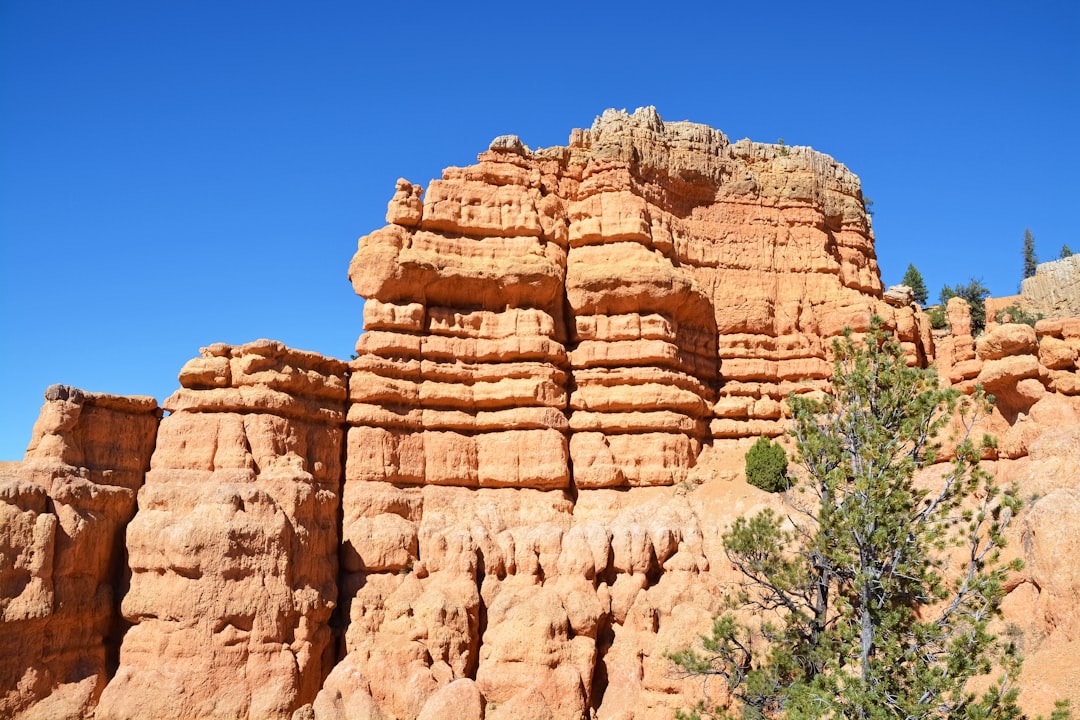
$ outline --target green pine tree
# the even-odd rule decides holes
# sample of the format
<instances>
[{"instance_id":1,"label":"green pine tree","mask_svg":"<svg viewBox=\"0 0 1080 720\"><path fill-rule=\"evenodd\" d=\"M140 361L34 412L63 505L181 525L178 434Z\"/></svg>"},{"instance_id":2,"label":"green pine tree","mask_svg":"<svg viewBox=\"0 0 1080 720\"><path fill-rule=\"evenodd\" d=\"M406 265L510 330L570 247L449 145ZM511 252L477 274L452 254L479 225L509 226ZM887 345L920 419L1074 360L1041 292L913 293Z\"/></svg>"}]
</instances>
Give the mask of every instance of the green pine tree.
<instances>
[{"instance_id":1,"label":"green pine tree","mask_svg":"<svg viewBox=\"0 0 1080 720\"><path fill-rule=\"evenodd\" d=\"M1024 233L1023 252L1023 278L1029 278L1035 275L1038 263L1035 251L1033 235L1029 229L1025 229Z\"/></svg>"},{"instance_id":2,"label":"green pine tree","mask_svg":"<svg viewBox=\"0 0 1080 720\"><path fill-rule=\"evenodd\" d=\"M1060 253L1059 259L1064 259L1072 256L1073 253L1067 244L1062 246Z\"/></svg>"},{"instance_id":3,"label":"green pine tree","mask_svg":"<svg viewBox=\"0 0 1080 720\"><path fill-rule=\"evenodd\" d=\"M917 270L913 264L909 264L907 271L901 280L901 284L910 287L914 294L914 301L921 305L925 305L928 298L928 292L921 273Z\"/></svg>"},{"instance_id":4,"label":"green pine tree","mask_svg":"<svg viewBox=\"0 0 1080 720\"><path fill-rule=\"evenodd\" d=\"M762 621L744 625L729 613L718 617L699 649L688 649L670 656L684 672L722 678L736 703L733 709L700 706L682 717L884 720L889 719L1009 720L1020 717L1013 684L1020 663L1014 647L991 634L988 624L998 616L1006 573L1019 567L1018 561L1006 566L999 563L1004 530L1020 505L1013 494L1000 492L979 463L981 448L967 438L960 444L948 471L932 489L914 482L915 471L932 461L939 436L958 404L958 392L940 388L933 372L908 367L899 344L885 333L877 317L863 345L849 332L834 347L833 393L822 400L792 396L798 462L804 471L793 493L795 508L783 518L770 511L739 519L723 537L727 556L746 581L734 601ZM968 681L993 669L1004 671L1000 679L979 695L968 690ZM963 568L948 565L944 556L962 546Z\"/></svg>"}]
</instances>

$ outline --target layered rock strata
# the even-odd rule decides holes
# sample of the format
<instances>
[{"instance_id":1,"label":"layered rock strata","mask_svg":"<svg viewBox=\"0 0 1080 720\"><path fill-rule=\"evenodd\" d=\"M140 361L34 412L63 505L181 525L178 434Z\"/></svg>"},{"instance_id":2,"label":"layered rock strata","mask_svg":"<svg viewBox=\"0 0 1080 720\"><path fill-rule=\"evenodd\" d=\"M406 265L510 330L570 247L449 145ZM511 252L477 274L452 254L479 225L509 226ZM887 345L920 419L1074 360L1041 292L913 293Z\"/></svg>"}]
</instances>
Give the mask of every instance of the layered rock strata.
<instances>
[{"instance_id":1,"label":"layered rock strata","mask_svg":"<svg viewBox=\"0 0 1080 720\"><path fill-rule=\"evenodd\" d=\"M509 237L486 236L445 238L435 233L391 226L368 237L364 262L354 261L350 271L355 286L374 296L365 305L365 333L357 343L358 359L351 363L347 482L380 482L478 487L566 487L568 483L566 429L567 376L562 315L563 248L539 236Z\"/></svg>"},{"instance_id":2,"label":"layered rock strata","mask_svg":"<svg viewBox=\"0 0 1080 720\"><path fill-rule=\"evenodd\" d=\"M343 503L342 604L348 618L343 658L311 707L319 719L379 713L399 719L430 715L450 691L481 700L486 717L669 716L677 705L672 693L692 691L672 677L664 651L690 642L685 629L705 625L719 595L700 583L710 565L695 512L662 493L648 512L617 513L624 503L611 489L674 485L696 476L703 451L717 440L782 433L785 394L821 389L830 373L828 341L847 326L865 330L873 314L884 315L919 363L932 356L928 324L913 306L885 304L857 179L839 164L811 150L729 142L722 133L691 123L665 124L650 108L633 114L607 112L589 131L574 131L569 147L530 151L514 137L498 138L475 166L448 169L425 189L401 179L387 212L387 226L361 239L349 273L357 293L365 297L365 329L350 367L347 459Z\"/></svg>"},{"instance_id":3,"label":"layered rock strata","mask_svg":"<svg viewBox=\"0 0 1080 720\"><path fill-rule=\"evenodd\" d=\"M996 395L997 407L981 426L1002 438L988 466L1004 484L1014 479L1033 503L1009 549L1029 562L1011 581L1001 630L1025 644L1027 707L1045 713L1053 696L1076 694L1078 657L1077 574L1056 567L1054 553L1077 545L1080 445L1079 320L1043 321L1034 328L1004 324L974 339L966 303L949 303L950 333L932 340L927 319L902 291L883 296L858 179L834 160L808 149L729 141L722 133L693 123L665 123L649 109L606 113L590 129L574 131L567 147L529 150L514 136L499 137L473 166L448 169L425 188L399 180L383 227L360 240L349 276L366 303L356 358L346 363L269 342L210 346L184 367L164 420L150 398L118 398L53 388L26 460L0 482L1 716L346 720L665 719L701 698L701 682L677 677L666 653L692 644L738 581L719 539L735 519L768 507L784 512L783 500L741 483L744 454L754 438L786 429L786 395L827 387L831 342L846 325L861 333L876 313L898 334L913 365L937 360L942 378L967 392L980 382Z\"/></svg>"},{"instance_id":4,"label":"layered rock strata","mask_svg":"<svg viewBox=\"0 0 1080 720\"><path fill-rule=\"evenodd\" d=\"M0 624L0 715L44 718L89 715L116 665L122 628L118 607L128 574L124 544L125 528L136 512L136 496L148 468L160 414L155 399L148 397L120 397L55 385L46 390L46 402L35 425L25 459L18 468L0 478Z\"/></svg>"},{"instance_id":5,"label":"layered rock strata","mask_svg":"<svg viewBox=\"0 0 1080 720\"><path fill-rule=\"evenodd\" d=\"M138 496L139 512L126 531L131 581L122 605L123 618L131 625L123 639L118 669L97 707L95 718L288 718L297 707L313 700L336 658L329 621L337 600L338 528L346 391L345 363L262 340L242 346L212 345L180 370L181 389L162 404L170 414L162 420L146 480Z\"/></svg>"},{"instance_id":6,"label":"layered rock strata","mask_svg":"<svg viewBox=\"0 0 1080 720\"><path fill-rule=\"evenodd\" d=\"M350 386L349 479L478 487L509 486L593 488L675 484L688 478L703 447L715 439L781 434L786 395L822 388L830 372L829 343L846 325L864 331L873 313L883 315L919 364L933 356L928 324L913 306L892 307L883 301L871 234L857 178L836 161L812 150L729 141L721 132L693 123L665 123L648 107L631 114L609 110L587 131L574 130L569 146L531 151L512 136L497 139L472 167L448 169L425 190L401 179L387 214L388 226L361 239L349 271L356 291L366 298L365 325Z\"/></svg>"}]
</instances>

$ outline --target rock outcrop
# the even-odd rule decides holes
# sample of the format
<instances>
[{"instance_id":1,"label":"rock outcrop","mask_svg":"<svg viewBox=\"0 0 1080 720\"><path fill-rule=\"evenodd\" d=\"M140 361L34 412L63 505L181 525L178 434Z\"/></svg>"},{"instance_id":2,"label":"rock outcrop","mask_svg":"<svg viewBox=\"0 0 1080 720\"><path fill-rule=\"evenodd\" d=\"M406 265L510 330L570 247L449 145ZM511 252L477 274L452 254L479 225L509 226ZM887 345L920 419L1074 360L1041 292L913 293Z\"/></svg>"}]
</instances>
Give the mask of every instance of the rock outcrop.
<instances>
[{"instance_id":1,"label":"rock outcrop","mask_svg":"<svg viewBox=\"0 0 1080 720\"><path fill-rule=\"evenodd\" d=\"M124 544L125 529L136 512L136 493L142 485L153 449L160 413L155 399L148 397L121 397L54 385L45 392L45 402L21 467L0 477L0 627L0 716L13 717L24 711L29 718L78 717L89 715L115 669L123 626L118 605L127 583L128 572Z\"/></svg>"},{"instance_id":2,"label":"rock outcrop","mask_svg":"<svg viewBox=\"0 0 1080 720\"><path fill-rule=\"evenodd\" d=\"M706 628L737 579L719 538L736 518L784 502L742 482L743 456L755 437L785 432L788 395L827 389L833 341L846 326L862 333L876 313L898 334L913 365L937 363L942 379L969 393L980 383L996 396L996 408L981 425L1002 438L987 464L1005 482L1015 480L1034 501L1012 546L1028 565L1010 584L1003 630L1021 639L1032 662L1023 679L1038 712L1063 693L1080 702L1080 679L1054 667L1080 667L1077 573L1059 567L1054 555L1079 543L1080 318L994 326L975 339L966 303L956 298L947 307L951 331L937 338L905 287L883 292L858 179L835 160L806 148L729 141L721 132L693 123L664 123L650 107L630 114L610 110L562 147L530 150L516 136L501 136L470 167L450 168L424 188L401 179L389 204L385 226L360 239L348 274L366 304L356 357L348 363L266 341L206 347L180 371L180 389L159 408L151 398L120 398L52 387L25 462L0 471L0 715L13 717L338 720L665 719L701 698L702 685L676 676L666 653L686 647Z\"/></svg>"},{"instance_id":3,"label":"rock outcrop","mask_svg":"<svg viewBox=\"0 0 1080 720\"><path fill-rule=\"evenodd\" d=\"M1036 421L1042 407L1059 407L1062 398L1073 399L1080 395L1080 375L1077 371L1080 354L1080 318L1038 321L1034 327L1023 324L995 324L976 339L970 335L970 308L962 299L952 298L947 307L951 333L937 341L937 367L940 374L954 386L966 392L973 392L977 385L995 398L991 423L986 429L999 437L998 452L1002 458L1017 458L1027 456L1030 442L1059 423L1054 418L1058 411L1043 412L1040 420Z\"/></svg>"},{"instance_id":4,"label":"rock outcrop","mask_svg":"<svg viewBox=\"0 0 1080 720\"><path fill-rule=\"evenodd\" d=\"M820 389L830 373L829 343L846 325L864 331L874 313L884 316L918 363L932 357L928 322L913 306L884 303L869 224L856 177L833 159L808 149L729 141L723 133L695 123L665 123L648 107L631 114L608 110L588 131L574 131L569 146L530 151L515 139L499 138L474 166L448 169L425 190L401 179L387 213L388 226L362 238L349 270L356 292L366 298L364 326L350 384L349 478L480 487L593 488L676 484L688 477L703 447L716 439L781 434L786 395Z\"/></svg>"},{"instance_id":5,"label":"rock outcrop","mask_svg":"<svg viewBox=\"0 0 1080 720\"><path fill-rule=\"evenodd\" d=\"M1031 308L1033 312L1041 314L1049 318L1080 317L1080 255L1074 255L1060 260L1038 264L1035 275L1022 281L1021 297L1025 305Z\"/></svg>"},{"instance_id":6,"label":"rock outcrop","mask_svg":"<svg viewBox=\"0 0 1080 720\"><path fill-rule=\"evenodd\" d=\"M213 344L180 371L181 389L162 404L171 413L162 420L146 480L139 492L139 512L126 531L131 581L121 609L128 628L121 647L118 670L101 698L95 718L288 718L297 707L313 700L336 657L329 621L337 600L338 522L346 384L344 362L286 348L279 343L261 341L237 347Z\"/></svg>"}]
</instances>

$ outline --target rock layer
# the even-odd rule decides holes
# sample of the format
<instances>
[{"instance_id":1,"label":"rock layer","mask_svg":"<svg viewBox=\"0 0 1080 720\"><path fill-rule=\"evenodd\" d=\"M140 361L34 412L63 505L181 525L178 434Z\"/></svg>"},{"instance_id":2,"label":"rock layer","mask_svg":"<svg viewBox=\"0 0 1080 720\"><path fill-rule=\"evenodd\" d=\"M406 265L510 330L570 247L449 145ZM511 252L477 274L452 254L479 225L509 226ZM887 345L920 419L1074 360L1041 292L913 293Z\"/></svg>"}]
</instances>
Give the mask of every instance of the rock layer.
<instances>
[{"instance_id":1,"label":"rock layer","mask_svg":"<svg viewBox=\"0 0 1080 720\"><path fill-rule=\"evenodd\" d=\"M693 123L664 123L651 107L630 114L609 110L587 131L574 131L569 146L531 151L513 137L498 138L474 166L448 169L425 190L402 179L387 211L389 225L361 239L349 271L356 291L366 298L365 326L352 367L348 479L479 487L589 488L676 484L688 478L703 447L715 439L781 434L786 395L820 388L830 374L829 341L848 325L861 332L875 313L884 316L918 363L932 356L928 324L913 306L892 307L883 301L871 233L857 178L842 165L814 150L729 141L721 132Z\"/></svg>"}]
</instances>

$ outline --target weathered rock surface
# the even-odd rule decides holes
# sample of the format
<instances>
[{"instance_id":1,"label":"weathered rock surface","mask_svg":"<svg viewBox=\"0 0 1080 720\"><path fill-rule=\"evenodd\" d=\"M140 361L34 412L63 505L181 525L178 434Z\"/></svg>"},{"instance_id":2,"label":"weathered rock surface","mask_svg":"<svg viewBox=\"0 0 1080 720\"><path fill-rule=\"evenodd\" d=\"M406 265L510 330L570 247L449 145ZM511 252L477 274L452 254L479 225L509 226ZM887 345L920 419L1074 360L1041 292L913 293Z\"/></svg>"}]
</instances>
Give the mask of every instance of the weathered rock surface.
<instances>
[{"instance_id":1,"label":"weathered rock surface","mask_svg":"<svg viewBox=\"0 0 1080 720\"><path fill-rule=\"evenodd\" d=\"M1023 302L1035 312L1050 318L1075 317L1080 316L1080 254L1059 260L1038 264L1035 275L1022 281L1021 295Z\"/></svg>"},{"instance_id":2,"label":"weathered rock surface","mask_svg":"<svg viewBox=\"0 0 1080 720\"><path fill-rule=\"evenodd\" d=\"M911 287L904 285L896 285L888 288L884 294L884 299L891 305L898 307L905 307L911 305L914 301L914 292Z\"/></svg>"},{"instance_id":3,"label":"weathered rock surface","mask_svg":"<svg viewBox=\"0 0 1080 720\"><path fill-rule=\"evenodd\" d=\"M336 660L329 620L337 599L338 514L346 390L345 363L262 340L237 347L213 345L180 372L181 389L162 404L171 414L162 420L145 484L139 492L139 512L126 531L131 581L121 609L130 627L123 639L118 669L97 707L96 718L289 718L296 708L312 701Z\"/></svg>"},{"instance_id":4,"label":"weathered rock surface","mask_svg":"<svg viewBox=\"0 0 1080 720\"><path fill-rule=\"evenodd\" d=\"M361 239L349 271L356 291L366 298L364 335L359 339L350 387L348 479L474 487L595 488L678 484L687 478L703 446L716 439L782 433L785 396L822 387L830 372L829 341L848 325L861 332L875 313L885 316L918 363L932 356L928 324L910 303L893 308L883 301L871 234L857 179L844 166L812 150L730 141L721 132L693 123L664 123L651 107L630 114L609 110L588 130L573 132L569 146L530 151L515 138L499 138L474 166L448 169L424 191L401 179L387 212L389 225Z\"/></svg>"},{"instance_id":5,"label":"weathered rock surface","mask_svg":"<svg viewBox=\"0 0 1080 720\"><path fill-rule=\"evenodd\" d=\"M36 718L89 716L115 666L122 626L118 607L127 572L123 546L125 527L136 511L136 493L143 482L154 445L159 413L155 399L147 397L118 397L56 385L49 388L23 463L0 479L0 658L0 716Z\"/></svg>"},{"instance_id":6,"label":"weathered rock surface","mask_svg":"<svg viewBox=\"0 0 1080 720\"><path fill-rule=\"evenodd\" d=\"M448 169L425 189L400 179L387 208L386 226L360 239L348 274L366 303L356 358L347 363L270 342L210 346L183 367L163 420L154 401L52 388L25 462L0 471L0 711L3 717L373 720L542 718L546 720L659 720L698 700L703 686L677 677L665 653L688 646L708 625L736 578L719 540L734 519L783 502L744 483L742 458L755 437L786 430L788 394L825 389L831 372L831 342L847 325L862 333L876 313L898 334L913 365L936 362L942 379L969 393L980 383L996 396L996 408L978 427L1000 437L988 468L1032 499L1010 546L1028 565L1011 583L1002 629L1025 643L1027 707L1045 713L1056 695L1080 701L1077 574L1061 566L1080 528L1080 318L996 325L974 339L967 303L955 298L947 307L951 331L932 338L927 318L902 287L883 294L858 179L839 163L809 149L739 142L694 123L664 123L652 108L631 113L608 111L588 130L574 130L568 146L531 151L516 136L501 136L469 167Z\"/></svg>"},{"instance_id":7,"label":"weathered rock surface","mask_svg":"<svg viewBox=\"0 0 1080 720\"><path fill-rule=\"evenodd\" d=\"M1028 454L1030 443L1044 432L1060 427L1062 409L1080 403L1080 374L1077 370L1077 359L1080 354L1080 319L1051 319L1038 321L1033 328L1023 324L993 324L976 339L970 336L970 309L964 301L953 297L947 308L951 333L936 340L938 373L958 388L969 393L981 386L994 400L994 409L985 429L998 437L998 457L1010 459L1021 458Z\"/></svg>"},{"instance_id":8,"label":"weathered rock surface","mask_svg":"<svg viewBox=\"0 0 1080 720\"><path fill-rule=\"evenodd\" d=\"M564 490L482 489L437 486L397 487L389 483L368 483L358 491L347 485L345 503L360 507L346 546L342 601L349 614L343 662L313 704L315 718L335 718L348 703L375 704L386 718L435 717L450 691L482 698L484 714L462 716L582 718L595 711L599 717L619 717L633 707L638 718L670 717L683 699L673 693L694 688L673 678L664 653L687 643L716 608L719 596L708 571L712 563L723 564L716 539L717 523L730 521L747 504L733 497L722 518L709 517L707 534L700 519L706 511L701 499L672 488L637 489L632 496L616 490L581 490L574 501Z\"/></svg>"},{"instance_id":9,"label":"weathered rock surface","mask_svg":"<svg viewBox=\"0 0 1080 720\"><path fill-rule=\"evenodd\" d=\"M1080 589L1076 563L1070 560L1080 549L1080 422L1080 405L1076 399L1050 395L1034 406L1026 423L1041 425L1044 430L1032 434L1026 457L997 463L997 473L1000 483L1016 483L1028 508L1010 540L1012 552L1020 553L1026 564L1002 605L1005 616L1003 631L1018 639L1025 660L1021 680L1024 702L1030 713L1050 714L1055 698L1070 698L1075 707L1080 687L1080 617L1076 600Z\"/></svg>"}]
</instances>

